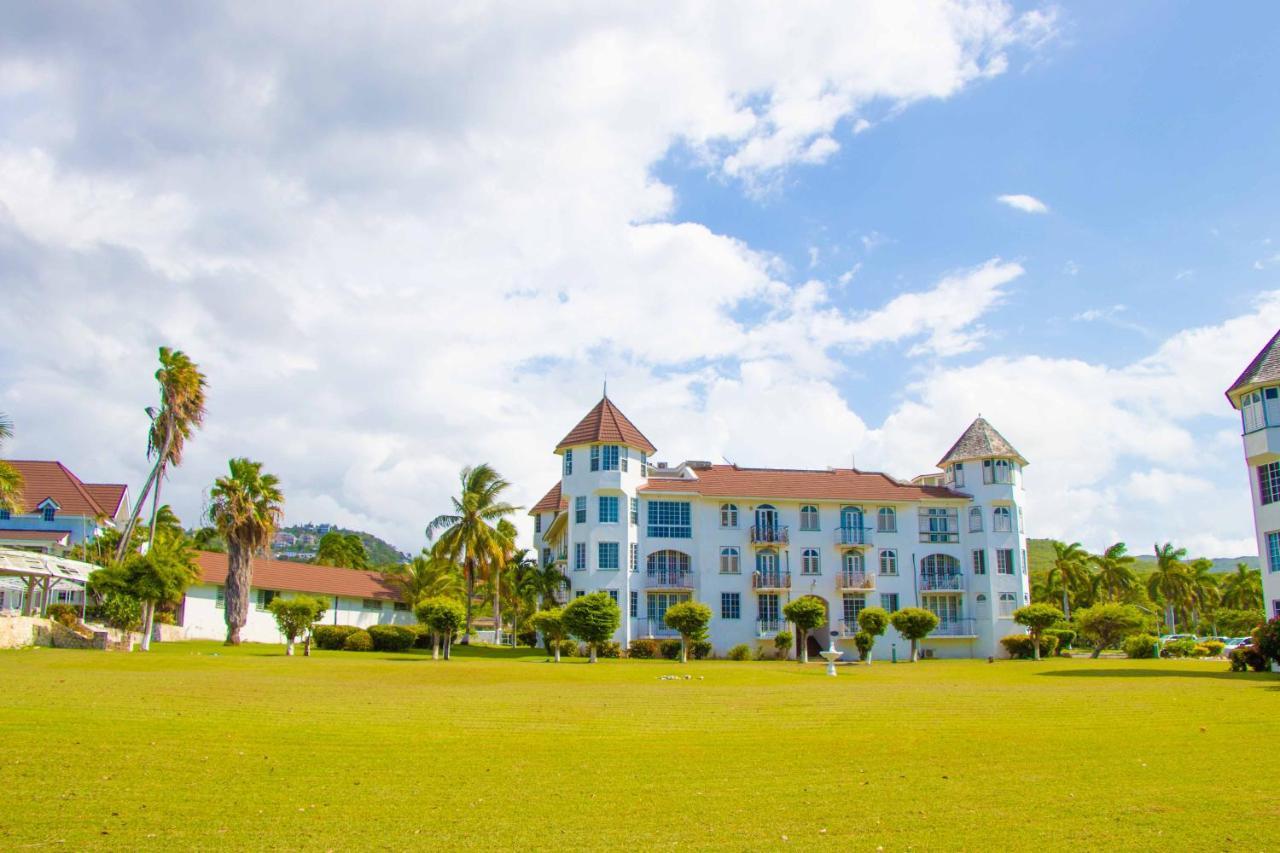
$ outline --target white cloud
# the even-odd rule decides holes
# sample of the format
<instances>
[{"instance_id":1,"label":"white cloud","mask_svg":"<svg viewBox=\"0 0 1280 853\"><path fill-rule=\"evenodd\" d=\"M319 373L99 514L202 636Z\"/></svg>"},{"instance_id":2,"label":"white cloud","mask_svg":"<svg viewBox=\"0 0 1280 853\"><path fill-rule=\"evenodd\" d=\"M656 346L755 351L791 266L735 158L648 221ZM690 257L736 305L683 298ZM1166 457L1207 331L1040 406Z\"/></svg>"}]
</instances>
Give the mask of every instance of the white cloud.
<instances>
[{"instance_id":1,"label":"white cloud","mask_svg":"<svg viewBox=\"0 0 1280 853\"><path fill-rule=\"evenodd\" d=\"M1049 208L1044 202L1030 195L1022 194L1005 194L997 197L997 201L1019 211L1034 214L1043 214L1048 212Z\"/></svg>"}]
</instances>

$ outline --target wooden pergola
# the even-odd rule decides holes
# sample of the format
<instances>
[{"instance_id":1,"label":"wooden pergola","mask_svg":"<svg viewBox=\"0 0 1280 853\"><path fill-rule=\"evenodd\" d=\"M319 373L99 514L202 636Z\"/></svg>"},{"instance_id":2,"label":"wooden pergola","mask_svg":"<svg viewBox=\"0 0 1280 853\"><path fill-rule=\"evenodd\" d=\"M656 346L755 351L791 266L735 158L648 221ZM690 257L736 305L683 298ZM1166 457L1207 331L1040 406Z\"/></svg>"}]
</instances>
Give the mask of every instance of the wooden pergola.
<instances>
[{"instance_id":1,"label":"wooden pergola","mask_svg":"<svg viewBox=\"0 0 1280 853\"><path fill-rule=\"evenodd\" d=\"M35 615L33 609L36 588L42 589L41 615L47 610L53 588L56 584L68 583L85 588L91 573L99 567L85 562L34 552L0 547L0 579L13 578L25 583L26 593L23 608L23 616ZM83 619L87 595L81 595L81 618Z\"/></svg>"}]
</instances>

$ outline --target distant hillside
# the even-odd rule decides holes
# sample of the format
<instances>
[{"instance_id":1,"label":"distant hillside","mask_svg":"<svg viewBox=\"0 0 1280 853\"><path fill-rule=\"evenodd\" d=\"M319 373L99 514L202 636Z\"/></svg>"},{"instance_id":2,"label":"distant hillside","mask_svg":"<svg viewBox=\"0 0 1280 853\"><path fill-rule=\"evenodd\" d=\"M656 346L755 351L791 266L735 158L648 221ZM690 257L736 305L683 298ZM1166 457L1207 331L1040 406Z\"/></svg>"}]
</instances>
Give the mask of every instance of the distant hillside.
<instances>
[{"instance_id":1,"label":"distant hillside","mask_svg":"<svg viewBox=\"0 0 1280 853\"><path fill-rule=\"evenodd\" d=\"M1028 539L1028 561L1032 572L1046 572L1052 567L1053 555L1052 540L1044 539ZM1237 563L1243 562L1254 568L1260 568L1259 558L1255 556L1243 556L1241 557L1225 557L1213 558L1214 567L1213 571L1223 573L1234 572ZM1154 567L1155 559L1154 554L1134 554L1138 561L1137 570L1141 572L1149 571Z\"/></svg>"},{"instance_id":2,"label":"distant hillside","mask_svg":"<svg viewBox=\"0 0 1280 853\"><path fill-rule=\"evenodd\" d=\"M340 527L336 525L308 523L281 528L272 547L273 555L286 559L309 560L314 557L320 540L324 534L332 531L359 536L364 546L371 565L386 565L404 562L410 556L401 552L389 543L370 533Z\"/></svg>"}]
</instances>

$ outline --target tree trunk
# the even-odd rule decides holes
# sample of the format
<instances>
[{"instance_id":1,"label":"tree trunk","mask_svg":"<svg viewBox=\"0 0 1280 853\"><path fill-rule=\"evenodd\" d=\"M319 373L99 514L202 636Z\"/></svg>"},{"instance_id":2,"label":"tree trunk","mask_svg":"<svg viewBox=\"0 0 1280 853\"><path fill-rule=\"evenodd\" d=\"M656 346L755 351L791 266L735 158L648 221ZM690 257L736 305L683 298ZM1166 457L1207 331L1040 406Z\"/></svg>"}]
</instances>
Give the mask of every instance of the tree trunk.
<instances>
[{"instance_id":1,"label":"tree trunk","mask_svg":"<svg viewBox=\"0 0 1280 853\"><path fill-rule=\"evenodd\" d=\"M588 644L589 646L589 662L593 664L597 662L597 650L596 643L592 642Z\"/></svg>"},{"instance_id":2,"label":"tree trunk","mask_svg":"<svg viewBox=\"0 0 1280 853\"><path fill-rule=\"evenodd\" d=\"M311 646L312 636L309 631L304 642L304 647L303 656L308 658L311 654Z\"/></svg>"},{"instance_id":3,"label":"tree trunk","mask_svg":"<svg viewBox=\"0 0 1280 853\"><path fill-rule=\"evenodd\" d=\"M142 627L143 633L141 644L141 651L149 651L151 644L151 637L154 624L154 613L155 603L150 601L146 601L142 603L143 615L143 623Z\"/></svg>"},{"instance_id":4,"label":"tree trunk","mask_svg":"<svg viewBox=\"0 0 1280 853\"><path fill-rule=\"evenodd\" d=\"M1039 637L1032 631L1031 636L1033 647L1033 658L1036 662L1040 660Z\"/></svg>"},{"instance_id":5,"label":"tree trunk","mask_svg":"<svg viewBox=\"0 0 1280 853\"><path fill-rule=\"evenodd\" d=\"M133 529L135 528L143 506L158 476L169 447L169 440L167 434L161 452L146 481L132 512L129 520L126 524L117 548L116 557L117 561L121 560L127 550Z\"/></svg>"},{"instance_id":6,"label":"tree trunk","mask_svg":"<svg viewBox=\"0 0 1280 853\"><path fill-rule=\"evenodd\" d=\"M166 467L162 459L155 482L152 497L152 505L148 543L148 553L154 546L156 531L158 511L163 478L165 474Z\"/></svg>"},{"instance_id":7,"label":"tree trunk","mask_svg":"<svg viewBox=\"0 0 1280 853\"><path fill-rule=\"evenodd\" d=\"M803 664L808 664L807 639L807 631L801 630L797 630L797 637L798 644L797 651L797 660Z\"/></svg>"},{"instance_id":8,"label":"tree trunk","mask_svg":"<svg viewBox=\"0 0 1280 853\"><path fill-rule=\"evenodd\" d=\"M913 638L911 642L910 662L913 663L917 661L917 640Z\"/></svg>"},{"instance_id":9,"label":"tree trunk","mask_svg":"<svg viewBox=\"0 0 1280 853\"><path fill-rule=\"evenodd\" d=\"M464 645L469 645L473 615L473 604L475 581L475 567L473 559L469 557L465 563L466 587L465 618L465 629L464 634L460 642Z\"/></svg>"},{"instance_id":10,"label":"tree trunk","mask_svg":"<svg viewBox=\"0 0 1280 853\"><path fill-rule=\"evenodd\" d=\"M681 648L680 663L684 664L687 663L687 639L682 635L681 638Z\"/></svg>"},{"instance_id":11,"label":"tree trunk","mask_svg":"<svg viewBox=\"0 0 1280 853\"><path fill-rule=\"evenodd\" d=\"M451 660L452 632L448 632L444 634L443 645L443 659L447 661Z\"/></svg>"},{"instance_id":12,"label":"tree trunk","mask_svg":"<svg viewBox=\"0 0 1280 853\"><path fill-rule=\"evenodd\" d=\"M1096 642L1095 646L1091 655L1091 659L1095 659L1099 658L1101 653L1103 649L1103 644L1100 642Z\"/></svg>"},{"instance_id":13,"label":"tree trunk","mask_svg":"<svg viewBox=\"0 0 1280 853\"><path fill-rule=\"evenodd\" d=\"M1172 604L1166 604L1166 622L1169 627L1169 633L1176 633L1176 618Z\"/></svg>"},{"instance_id":14,"label":"tree trunk","mask_svg":"<svg viewBox=\"0 0 1280 853\"><path fill-rule=\"evenodd\" d=\"M555 641L552 641L553 652L554 656L554 661L557 663L561 662L561 654L559 640Z\"/></svg>"},{"instance_id":15,"label":"tree trunk","mask_svg":"<svg viewBox=\"0 0 1280 853\"><path fill-rule=\"evenodd\" d=\"M432 660L439 660L440 656L440 636L439 632L433 631L432 634Z\"/></svg>"},{"instance_id":16,"label":"tree trunk","mask_svg":"<svg viewBox=\"0 0 1280 853\"><path fill-rule=\"evenodd\" d=\"M1063 610L1065 618L1069 621L1070 617L1070 611L1069 600L1065 581L1064 579L1063 592Z\"/></svg>"},{"instance_id":17,"label":"tree trunk","mask_svg":"<svg viewBox=\"0 0 1280 853\"><path fill-rule=\"evenodd\" d=\"M286 639L286 650L285 652L286 656L294 656L294 640L291 636Z\"/></svg>"},{"instance_id":18,"label":"tree trunk","mask_svg":"<svg viewBox=\"0 0 1280 853\"><path fill-rule=\"evenodd\" d=\"M246 548L233 538L228 540L228 572L226 580L224 600L224 615L228 629L226 645L240 645L240 632L247 621L248 606L252 580L252 565L251 555Z\"/></svg>"},{"instance_id":19,"label":"tree trunk","mask_svg":"<svg viewBox=\"0 0 1280 853\"><path fill-rule=\"evenodd\" d=\"M492 588L493 599L494 641L496 645L501 645L501 638L502 634L501 629L500 604L500 571L499 567L495 565L493 569L493 590Z\"/></svg>"}]
</instances>

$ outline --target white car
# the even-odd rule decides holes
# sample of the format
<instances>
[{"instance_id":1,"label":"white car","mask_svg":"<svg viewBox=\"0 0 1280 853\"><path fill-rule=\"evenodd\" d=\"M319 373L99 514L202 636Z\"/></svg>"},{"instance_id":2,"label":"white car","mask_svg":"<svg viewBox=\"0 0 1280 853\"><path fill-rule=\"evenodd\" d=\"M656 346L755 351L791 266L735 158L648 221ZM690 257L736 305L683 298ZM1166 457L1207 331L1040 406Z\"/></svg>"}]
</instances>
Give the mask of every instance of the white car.
<instances>
[{"instance_id":1,"label":"white car","mask_svg":"<svg viewBox=\"0 0 1280 853\"><path fill-rule=\"evenodd\" d=\"M1231 638L1226 644L1223 650L1223 654L1228 654L1235 649L1252 645L1252 637L1238 637L1236 638Z\"/></svg>"}]
</instances>

